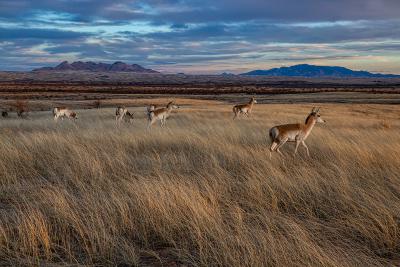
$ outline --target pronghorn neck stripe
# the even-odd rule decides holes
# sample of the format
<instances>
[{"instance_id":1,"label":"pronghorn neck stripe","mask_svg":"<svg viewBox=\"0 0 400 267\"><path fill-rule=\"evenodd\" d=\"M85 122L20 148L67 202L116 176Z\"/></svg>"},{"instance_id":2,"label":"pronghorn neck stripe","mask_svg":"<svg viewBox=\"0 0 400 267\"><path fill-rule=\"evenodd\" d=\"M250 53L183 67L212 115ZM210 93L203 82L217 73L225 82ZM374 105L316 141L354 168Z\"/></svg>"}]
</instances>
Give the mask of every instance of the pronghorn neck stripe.
<instances>
[{"instance_id":1,"label":"pronghorn neck stripe","mask_svg":"<svg viewBox=\"0 0 400 267\"><path fill-rule=\"evenodd\" d=\"M315 125L316 124L316 120L315 117L310 115L309 118L307 118L305 126L305 132L310 132Z\"/></svg>"}]
</instances>

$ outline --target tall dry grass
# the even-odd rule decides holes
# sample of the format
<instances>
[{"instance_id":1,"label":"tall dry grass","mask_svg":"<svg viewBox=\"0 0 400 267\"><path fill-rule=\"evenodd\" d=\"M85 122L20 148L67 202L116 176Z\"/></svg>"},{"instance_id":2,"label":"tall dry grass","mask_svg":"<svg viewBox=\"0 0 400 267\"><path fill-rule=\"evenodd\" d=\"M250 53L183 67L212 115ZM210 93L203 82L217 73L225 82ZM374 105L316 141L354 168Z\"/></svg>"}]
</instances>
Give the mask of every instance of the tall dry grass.
<instances>
[{"instance_id":1,"label":"tall dry grass","mask_svg":"<svg viewBox=\"0 0 400 267\"><path fill-rule=\"evenodd\" d=\"M309 159L301 147L297 159L292 158L294 147L289 144L283 147L284 158L274 155L270 161L268 155L267 129L277 123L303 121L311 105L258 105L252 118L232 121L231 106L223 105L193 108L184 107L168 121L167 128L161 129L157 126L150 132L145 131L144 109L135 109L141 116L134 124L115 128L112 109L105 109L80 112L78 123L66 121L55 124L48 113L33 113L29 120L1 120L0 130L0 265L16 265L179 266L395 266L400 260L400 137L399 108L395 106L370 106L326 105L322 107L322 115L329 123L316 127L307 141L311 154Z\"/></svg>"}]
</instances>

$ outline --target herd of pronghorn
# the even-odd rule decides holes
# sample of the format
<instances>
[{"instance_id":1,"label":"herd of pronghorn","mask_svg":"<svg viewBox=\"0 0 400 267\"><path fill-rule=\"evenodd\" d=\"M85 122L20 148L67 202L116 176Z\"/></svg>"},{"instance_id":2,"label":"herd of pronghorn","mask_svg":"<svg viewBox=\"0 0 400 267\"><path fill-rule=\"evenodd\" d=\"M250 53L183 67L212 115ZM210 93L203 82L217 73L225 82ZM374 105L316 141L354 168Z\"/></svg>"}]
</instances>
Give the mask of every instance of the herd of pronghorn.
<instances>
[{"instance_id":1,"label":"herd of pronghorn","mask_svg":"<svg viewBox=\"0 0 400 267\"><path fill-rule=\"evenodd\" d=\"M294 155L296 155L299 145L302 144L306 150L308 156L310 155L309 150L305 142L305 141L311 132L316 123L323 123L326 121L321 118L319 111L320 109L314 107L306 118L305 123L285 124L272 127L269 131L269 136L271 141L270 152L270 158L273 151L275 151L282 155L280 148L287 142L295 142L295 148ZM161 127L165 127L167 118L169 117L173 109L178 109L179 107L174 102L170 102L164 107L158 107L155 105L149 105L147 108L148 130L155 122L160 121ZM253 96L248 103L237 105L233 106L234 120L240 115L250 116L252 110L255 103L257 103L256 99ZM64 107L57 107L52 110L55 122L60 118L77 119L77 114L73 111ZM133 113L129 112L126 107L117 107L115 115L116 124L120 124L122 121L129 122L133 122Z\"/></svg>"}]
</instances>

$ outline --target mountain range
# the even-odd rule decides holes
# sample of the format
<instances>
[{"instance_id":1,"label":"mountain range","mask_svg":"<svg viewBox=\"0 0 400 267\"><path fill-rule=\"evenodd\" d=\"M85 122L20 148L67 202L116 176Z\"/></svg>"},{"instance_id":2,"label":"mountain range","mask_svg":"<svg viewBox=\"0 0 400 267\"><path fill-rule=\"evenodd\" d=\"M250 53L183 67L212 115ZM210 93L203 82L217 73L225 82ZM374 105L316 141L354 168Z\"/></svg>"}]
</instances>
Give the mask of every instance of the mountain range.
<instances>
[{"instance_id":1,"label":"mountain range","mask_svg":"<svg viewBox=\"0 0 400 267\"><path fill-rule=\"evenodd\" d=\"M299 77L320 78L318 77L351 78L399 78L400 75L386 74L372 73L365 71L355 71L344 67L332 66L318 66L306 64L301 64L288 67L283 67L266 70L256 70L241 74L242 75L255 75L266 76Z\"/></svg>"},{"instance_id":2,"label":"mountain range","mask_svg":"<svg viewBox=\"0 0 400 267\"><path fill-rule=\"evenodd\" d=\"M55 67L45 67L32 70L35 71L82 71L105 72L123 72L146 73L159 73L156 71L151 69L147 69L137 64L130 65L122 62L116 62L112 64L103 63L87 62L78 61L76 62L70 63L67 61L65 61Z\"/></svg>"}]
</instances>

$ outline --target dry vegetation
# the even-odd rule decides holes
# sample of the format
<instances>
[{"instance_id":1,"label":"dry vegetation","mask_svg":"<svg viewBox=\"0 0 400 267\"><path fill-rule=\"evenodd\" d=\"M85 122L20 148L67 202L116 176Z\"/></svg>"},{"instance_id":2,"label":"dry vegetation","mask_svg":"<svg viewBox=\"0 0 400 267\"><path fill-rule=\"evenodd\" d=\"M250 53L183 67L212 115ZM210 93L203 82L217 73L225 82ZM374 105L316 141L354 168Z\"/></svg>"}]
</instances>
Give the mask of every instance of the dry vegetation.
<instances>
[{"instance_id":1,"label":"dry vegetation","mask_svg":"<svg viewBox=\"0 0 400 267\"><path fill-rule=\"evenodd\" d=\"M154 127L152 132L146 132L144 108L134 108L137 119L133 125L126 125L116 128L113 118L114 109L80 111L78 122L53 122L49 112L32 113L28 120L2 119L0 123L0 265L49 265L148 266L387 266L400 264L400 111L398 106L380 105L323 105L321 111L328 123L315 128L308 140L311 158L307 157L301 147L297 159L292 158L293 146L289 144L283 147L284 159L276 155L269 161L267 142L267 129L277 123L303 121L311 105L257 105L252 118L232 121L231 106L209 102L207 107L185 106L170 118L165 129Z\"/></svg>"}]
</instances>

